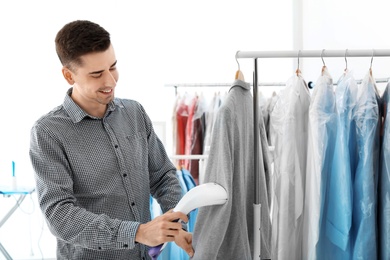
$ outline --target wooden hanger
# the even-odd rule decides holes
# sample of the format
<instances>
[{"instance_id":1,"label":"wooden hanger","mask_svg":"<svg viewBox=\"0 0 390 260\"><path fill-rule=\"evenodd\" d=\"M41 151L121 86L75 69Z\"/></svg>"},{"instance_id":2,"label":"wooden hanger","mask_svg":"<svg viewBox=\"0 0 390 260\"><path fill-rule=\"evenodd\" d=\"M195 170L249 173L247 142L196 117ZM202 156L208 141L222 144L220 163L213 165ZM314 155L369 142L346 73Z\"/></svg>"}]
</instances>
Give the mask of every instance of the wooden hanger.
<instances>
[{"instance_id":1,"label":"wooden hanger","mask_svg":"<svg viewBox=\"0 0 390 260\"><path fill-rule=\"evenodd\" d=\"M237 58L237 55L239 51L237 51L235 56L237 64L238 64L238 70L236 72L235 76L235 80L238 80L236 79L240 80L245 81L244 78L244 76L241 70L240 69L240 65Z\"/></svg>"}]
</instances>

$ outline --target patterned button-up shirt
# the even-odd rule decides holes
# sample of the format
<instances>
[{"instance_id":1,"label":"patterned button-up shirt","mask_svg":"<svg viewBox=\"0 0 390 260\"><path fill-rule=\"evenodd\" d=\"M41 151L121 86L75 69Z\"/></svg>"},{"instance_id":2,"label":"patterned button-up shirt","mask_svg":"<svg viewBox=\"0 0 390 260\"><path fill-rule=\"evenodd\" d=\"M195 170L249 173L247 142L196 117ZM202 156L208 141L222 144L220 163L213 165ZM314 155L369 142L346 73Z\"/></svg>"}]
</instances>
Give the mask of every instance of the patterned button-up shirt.
<instances>
[{"instance_id":1,"label":"patterned button-up shirt","mask_svg":"<svg viewBox=\"0 0 390 260\"><path fill-rule=\"evenodd\" d=\"M57 238L57 259L148 259L147 247L135 242L135 235L140 223L150 222L150 194L154 196L160 204L164 212L175 207L181 196L181 189L176 175L176 169L169 159L161 142L154 132L151 121L141 105L136 101L116 98L109 105L103 118L92 117L83 111L70 97L72 89L69 89L63 104L37 120L31 131L30 157L34 169L39 203L50 230Z\"/></svg>"}]
</instances>

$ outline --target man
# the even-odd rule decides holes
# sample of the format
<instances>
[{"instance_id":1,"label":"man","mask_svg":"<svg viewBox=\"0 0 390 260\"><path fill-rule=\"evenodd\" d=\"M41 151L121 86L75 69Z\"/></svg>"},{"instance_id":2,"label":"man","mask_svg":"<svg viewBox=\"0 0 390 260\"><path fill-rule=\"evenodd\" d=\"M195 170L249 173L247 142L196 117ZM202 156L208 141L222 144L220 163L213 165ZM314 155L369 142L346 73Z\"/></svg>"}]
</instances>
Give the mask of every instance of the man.
<instances>
[{"instance_id":1,"label":"man","mask_svg":"<svg viewBox=\"0 0 390 260\"><path fill-rule=\"evenodd\" d=\"M182 229L182 224L174 221L178 219L188 221L186 214L171 211L181 198L181 188L176 175L176 168L169 160L162 144L154 132L150 119L140 104L133 100L114 98L115 87L118 79L117 62L109 33L99 25L89 21L76 20L67 24L58 32L55 41L57 54L63 66L62 73L66 81L72 86L68 91L62 104L37 120L31 131L30 157L34 169L39 203L50 230L57 239L57 259L149 259L148 248L173 240L192 257L192 235ZM150 194L159 202L165 214L150 221Z\"/></svg>"}]
</instances>

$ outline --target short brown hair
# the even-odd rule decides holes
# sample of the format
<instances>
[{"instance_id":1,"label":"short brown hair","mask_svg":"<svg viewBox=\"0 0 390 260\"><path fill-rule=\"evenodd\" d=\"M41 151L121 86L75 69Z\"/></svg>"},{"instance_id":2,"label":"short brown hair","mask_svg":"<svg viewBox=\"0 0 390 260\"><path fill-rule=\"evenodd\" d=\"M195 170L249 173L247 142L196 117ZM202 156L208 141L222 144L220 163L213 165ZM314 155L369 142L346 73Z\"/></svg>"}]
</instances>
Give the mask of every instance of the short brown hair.
<instances>
[{"instance_id":1,"label":"short brown hair","mask_svg":"<svg viewBox=\"0 0 390 260\"><path fill-rule=\"evenodd\" d=\"M71 69L72 65L82 65L81 56L93 52L102 52L108 49L111 43L110 39L110 35L104 28L97 24L86 20L76 20L65 25L57 34L55 40L56 51L62 65Z\"/></svg>"}]
</instances>

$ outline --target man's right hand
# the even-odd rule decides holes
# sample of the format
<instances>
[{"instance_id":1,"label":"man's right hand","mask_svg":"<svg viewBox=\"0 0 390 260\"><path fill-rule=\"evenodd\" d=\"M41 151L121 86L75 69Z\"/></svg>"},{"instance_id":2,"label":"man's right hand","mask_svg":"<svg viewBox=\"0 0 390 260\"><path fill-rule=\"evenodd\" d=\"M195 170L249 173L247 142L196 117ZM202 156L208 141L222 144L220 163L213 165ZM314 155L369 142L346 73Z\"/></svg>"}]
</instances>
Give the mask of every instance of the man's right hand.
<instances>
[{"instance_id":1,"label":"man's right hand","mask_svg":"<svg viewBox=\"0 0 390 260\"><path fill-rule=\"evenodd\" d=\"M184 213L178 212L173 212L172 210L163 214L144 224L140 224L138 229L136 233L135 241L142 244L149 246L156 246L162 244L166 242L174 241L176 236L179 236L179 232L182 228L182 224L180 222L174 221L180 219L185 222L188 222L188 217Z\"/></svg>"}]
</instances>

